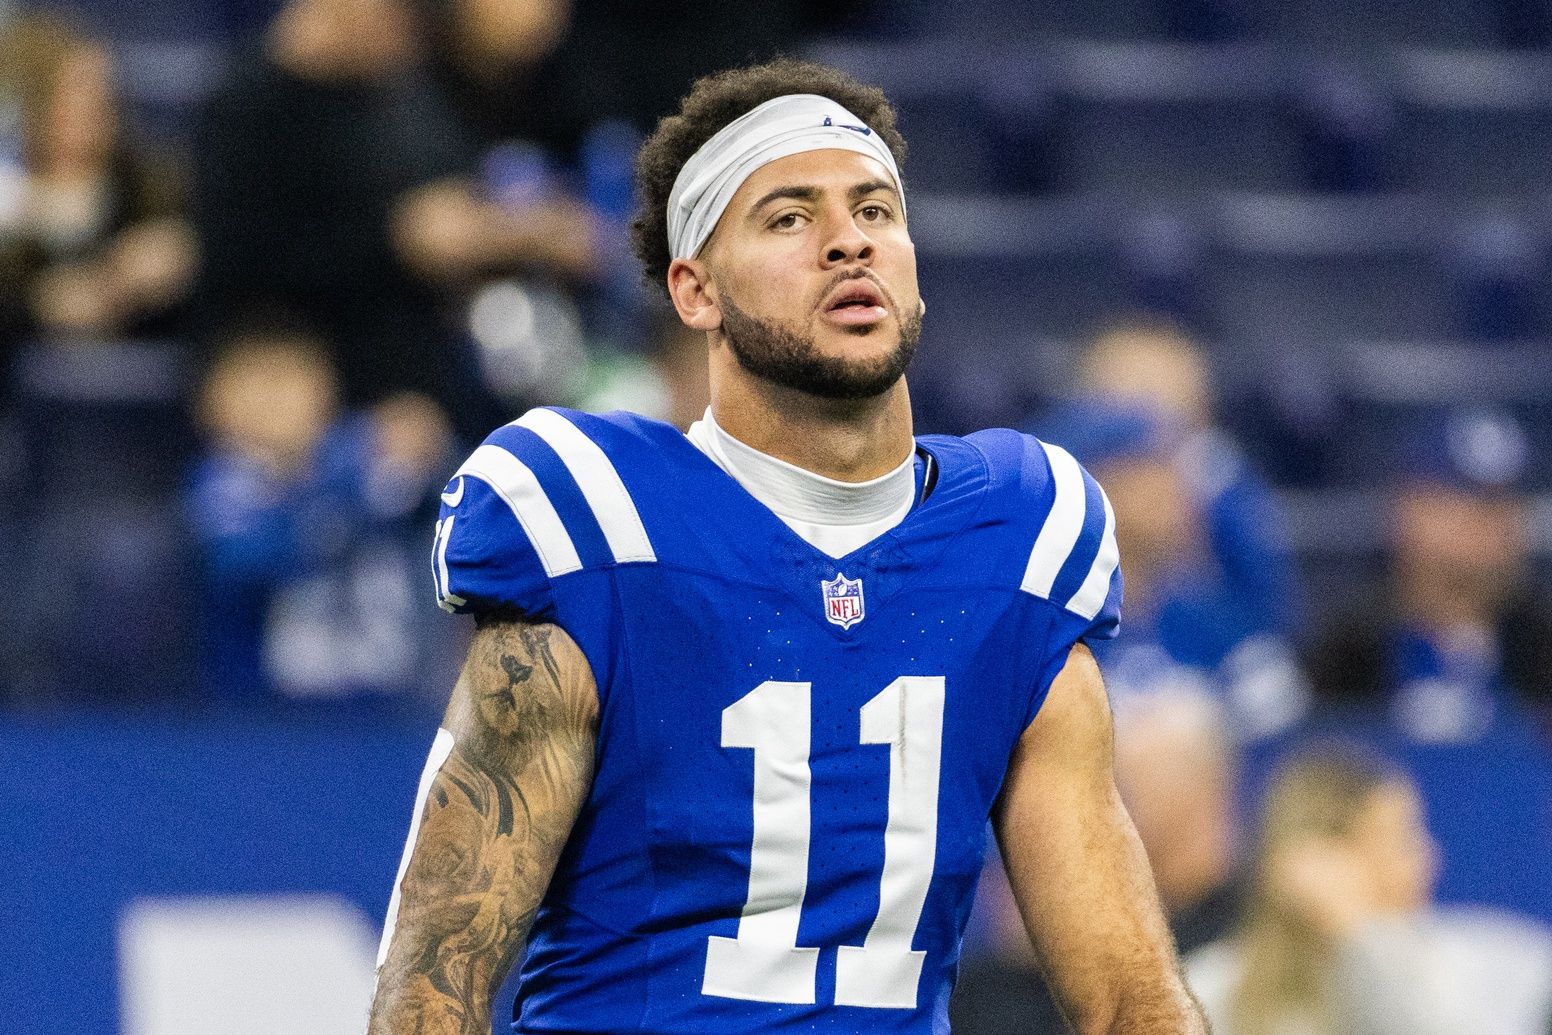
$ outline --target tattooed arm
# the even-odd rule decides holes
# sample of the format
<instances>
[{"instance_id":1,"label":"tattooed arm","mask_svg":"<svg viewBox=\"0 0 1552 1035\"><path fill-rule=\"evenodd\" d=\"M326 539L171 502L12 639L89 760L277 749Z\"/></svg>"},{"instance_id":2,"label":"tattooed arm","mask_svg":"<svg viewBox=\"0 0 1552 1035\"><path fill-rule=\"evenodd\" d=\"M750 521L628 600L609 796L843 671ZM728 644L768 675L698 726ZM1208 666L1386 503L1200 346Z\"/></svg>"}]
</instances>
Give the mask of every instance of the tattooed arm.
<instances>
[{"instance_id":1,"label":"tattooed arm","mask_svg":"<svg viewBox=\"0 0 1552 1035\"><path fill-rule=\"evenodd\" d=\"M482 622L449 704L442 726L454 737L453 747L430 786L410 860L399 889L400 905L388 953L380 970L368 1035L489 1035L492 998L519 953L591 781L598 705L596 687L588 663L577 645L559 627L512 621Z\"/></svg>"}]
</instances>

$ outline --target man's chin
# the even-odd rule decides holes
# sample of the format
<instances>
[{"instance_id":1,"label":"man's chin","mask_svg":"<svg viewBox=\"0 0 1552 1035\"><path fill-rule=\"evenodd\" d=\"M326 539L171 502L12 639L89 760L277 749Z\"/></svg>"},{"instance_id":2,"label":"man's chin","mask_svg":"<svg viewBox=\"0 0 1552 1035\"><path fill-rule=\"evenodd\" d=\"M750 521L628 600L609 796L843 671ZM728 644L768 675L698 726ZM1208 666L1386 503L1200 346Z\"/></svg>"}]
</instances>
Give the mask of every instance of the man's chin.
<instances>
[{"instance_id":1,"label":"man's chin","mask_svg":"<svg viewBox=\"0 0 1552 1035\"><path fill-rule=\"evenodd\" d=\"M893 317L853 325L867 332L859 335L850 327L821 315L802 332L784 329L778 324L751 318L725 296L723 300L723 331L736 358L745 371L771 383L818 397L841 401L859 401L879 397L894 388L908 366L919 335L919 322L903 329Z\"/></svg>"},{"instance_id":2,"label":"man's chin","mask_svg":"<svg viewBox=\"0 0 1552 1035\"><path fill-rule=\"evenodd\" d=\"M876 369L881 370L894 367L901 352L901 340L897 330L891 325L876 325L862 330L833 330L826 334L816 335L814 341L816 357L829 364L858 372Z\"/></svg>"},{"instance_id":3,"label":"man's chin","mask_svg":"<svg viewBox=\"0 0 1552 1035\"><path fill-rule=\"evenodd\" d=\"M881 356L899 349L901 336L899 323L891 316L874 322L852 325L841 324L820 318L811 338L822 352L839 359L853 357L859 355L859 346L865 346L870 352L875 351Z\"/></svg>"},{"instance_id":4,"label":"man's chin","mask_svg":"<svg viewBox=\"0 0 1552 1035\"><path fill-rule=\"evenodd\" d=\"M855 402L871 400L885 395L902 380L904 373L894 349L869 350L868 355L858 355L855 348L831 351L820 348L804 362L765 367L743 363L746 370L777 385L834 401Z\"/></svg>"}]
</instances>

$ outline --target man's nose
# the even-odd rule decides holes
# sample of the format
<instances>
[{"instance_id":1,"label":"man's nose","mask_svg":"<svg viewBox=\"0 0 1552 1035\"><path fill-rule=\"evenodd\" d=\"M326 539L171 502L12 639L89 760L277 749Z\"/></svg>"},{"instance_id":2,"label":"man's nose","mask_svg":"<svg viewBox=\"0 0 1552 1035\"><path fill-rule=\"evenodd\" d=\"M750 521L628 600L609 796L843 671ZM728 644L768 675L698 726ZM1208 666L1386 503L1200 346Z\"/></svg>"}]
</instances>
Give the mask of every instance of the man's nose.
<instances>
[{"instance_id":1,"label":"man's nose","mask_svg":"<svg viewBox=\"0 0 1552 1035\"><path fill-rule=\"evenodd\" d=\"M826 243L824 254L824 264L829 267L856 261L870 262L874 252L874 243L848 212L844 218L838 220L835 230Z\"/></svg>"}]
</instances>

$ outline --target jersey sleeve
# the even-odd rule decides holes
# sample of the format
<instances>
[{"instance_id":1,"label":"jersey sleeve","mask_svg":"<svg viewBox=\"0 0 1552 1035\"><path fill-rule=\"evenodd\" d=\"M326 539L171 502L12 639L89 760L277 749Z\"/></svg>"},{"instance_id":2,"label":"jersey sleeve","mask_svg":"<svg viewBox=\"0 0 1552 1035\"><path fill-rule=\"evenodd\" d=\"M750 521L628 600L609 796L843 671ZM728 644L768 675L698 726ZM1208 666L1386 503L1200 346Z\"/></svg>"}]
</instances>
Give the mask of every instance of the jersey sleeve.
<instances>
[{"instance_id":1,"label":"jersey sleeve","mask_svg":"<svg viewBox=\"0 0 1552 1035\"><path fill-rule=\"evenodd\" d=\"M1020 589L1051 604L1050 632L1038 682L1028 717L1031 721L1050 686L1065 663L1072 647L1079 642L1112 639L1119 631L1123 586L1113 509L1097 481L1063 448L1032 439L1029 465L1045 474L1036 505L1043 513Z\"/></svg>"},{"instance_id":2,"label":"jersey sleeve","mask_svg":"<svg viewBox=\"0 0 1552 1035\"><path fill-rule=\"evenodd\" d=\"M501 482L502 471L490 469L492 457L477 450L449 483L444 493L433 546L433 573L438 606L452 613L476 613L512 608L534 618L546 617L553 608L552 587L546 565L511 501L515 485Z\"/></svg>"},{"instance_id":3,"label":"jersey sleeve","mask_svg":"<svg viewBox=\"0 0 1552 1035\"><path fill-rule=\"evenodd\" d=\"M568 595L572 614L557 617L557 586L574 573L602 570L623 564L655 563L656 555L630 492L605 445L609 424L602 419L561 409L538 408L493 433L457 470L443 493L432 558L438 604L452 612L516 610L533 619L581 620L593 612L579 609L578 596Z\"/></svg>"},{"instance_id":4,"label":"jersey sleeve","mask_svg":"<svg viewBox=\"0 0 1552 1035\"><path fill-rule=\"evenodd\" d=\"M543 443L514 424L498 429L459 467L442 493L432 558L437 603L453 613L476 613L514 609L534 619L554 617L553 580L582 567L574 541L567 529L566 502L545 460Z\"/></svg>"}]
</instances>

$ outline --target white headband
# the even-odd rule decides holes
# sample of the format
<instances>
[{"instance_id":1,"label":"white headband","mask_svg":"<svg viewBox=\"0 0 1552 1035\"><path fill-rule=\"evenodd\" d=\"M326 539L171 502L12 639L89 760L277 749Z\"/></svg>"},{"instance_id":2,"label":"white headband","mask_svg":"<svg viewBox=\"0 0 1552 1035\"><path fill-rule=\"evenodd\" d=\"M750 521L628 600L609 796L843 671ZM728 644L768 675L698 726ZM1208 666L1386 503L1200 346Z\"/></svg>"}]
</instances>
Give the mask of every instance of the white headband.
<instances>
[{"instance_id":1,"label":"white headband","mask_svg":"<svg viewBox=\"0 0 1552 1035\"><path fill-rule=\"evenodd\" d=\"M759 168L780 158L814 150L843 149L875 158L887 168L901 196L900 205L904 216L903 186L895 160L887 145L855 115L831 99L809 93L781 96L757 106L716 133L686 162L678 174L666 208L671 258L693 258L703 247L738 188Z\"/></svg>"}]
</instances>

